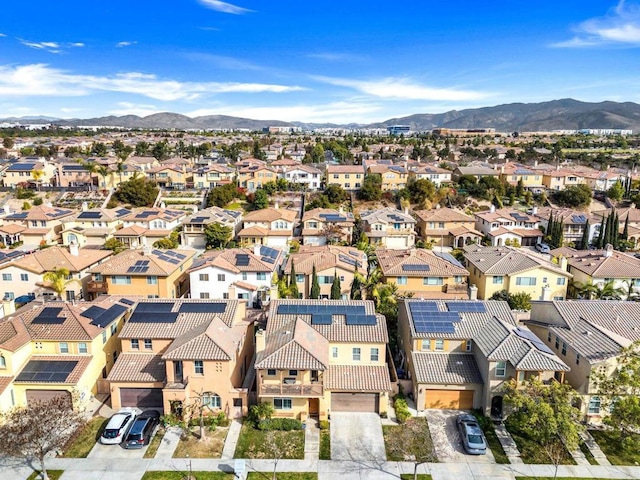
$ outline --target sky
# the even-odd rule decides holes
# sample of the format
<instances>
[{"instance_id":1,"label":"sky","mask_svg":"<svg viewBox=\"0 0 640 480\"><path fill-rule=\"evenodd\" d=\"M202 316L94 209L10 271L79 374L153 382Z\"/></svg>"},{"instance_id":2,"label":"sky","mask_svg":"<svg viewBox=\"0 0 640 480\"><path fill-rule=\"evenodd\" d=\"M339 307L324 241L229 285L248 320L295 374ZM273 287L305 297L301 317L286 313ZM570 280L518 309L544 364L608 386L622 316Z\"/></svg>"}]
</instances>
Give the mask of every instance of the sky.
<instances>
[{"instance_id":1,"label":"sky","mask_svg":"<svg viewBox=\"0 0 640 480\"><path fill-rule=\"evenodd\" d=\"M6 2L0 22L0 118L40 115L61 118L88 118L107 115L146 115L166 111L192 116L227 115L257 119L326 123L368 123L420 113L433 113L518 102L528 103L570 98L585 101L640 101L640 1L579 0L493 0L488 2L417 0L390 2L350 0L289 1L145 0L30 0L26 2Z\"/></svg>"}]
</instances>

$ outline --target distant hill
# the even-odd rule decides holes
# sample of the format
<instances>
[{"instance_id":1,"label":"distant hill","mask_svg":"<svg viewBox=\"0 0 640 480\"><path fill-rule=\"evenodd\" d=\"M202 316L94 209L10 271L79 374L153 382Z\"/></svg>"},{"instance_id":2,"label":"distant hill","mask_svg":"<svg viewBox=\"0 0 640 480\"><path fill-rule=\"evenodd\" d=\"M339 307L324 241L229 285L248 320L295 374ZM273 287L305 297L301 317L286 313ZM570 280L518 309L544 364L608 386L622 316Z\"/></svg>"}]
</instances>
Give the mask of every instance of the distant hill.
<instances>
[{"instance_id":1,"label":"distant hill","mask_svg":"<svg viewBox=\"0 0 640 480\"><path fill-rule=\"evenodd\" d=\"M519 131L544 131L564 129L605 128L629 129L640 133L640 105L630 102L620 103L607 101L596 103L583 102L571 99L562 99L538 103L517 103L434 114L417 114L405 117L389 119L381 122L367 125L352 123L339 124L329 123L288 122L276 120L258 120L222 115L201 116L192 118L184 115L167 112L141 117L134 115L112 116L84 119L53 119L49 117L29 117L0 119L7 122L38 123L52 122L64 126L96 126L155 129L239 129L258 130L270 126L299 126L304 129L321 128L383 128L396 124L410 125L414 131L430 130L435 127L456 128L494 128L498 131L506 132Z\"/></svg>"}]
</instances>

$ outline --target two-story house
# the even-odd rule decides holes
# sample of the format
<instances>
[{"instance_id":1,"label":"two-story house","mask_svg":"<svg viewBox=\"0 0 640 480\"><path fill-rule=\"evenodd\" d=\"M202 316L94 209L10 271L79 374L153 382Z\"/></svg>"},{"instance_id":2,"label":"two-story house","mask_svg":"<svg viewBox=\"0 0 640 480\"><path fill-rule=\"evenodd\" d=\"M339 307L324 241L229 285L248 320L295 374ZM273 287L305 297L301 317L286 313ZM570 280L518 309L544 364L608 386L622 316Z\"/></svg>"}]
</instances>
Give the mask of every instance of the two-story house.
<instances>
[{"instance_id":1,"label":"two-story house","mask_svg":"<svg viewBox=\"0 0 640 480\"><path fill-rule=\"evenodd\" d=\"M245 215L243 219L243 228L238 234L238 238L241 244L246 245L262 244L272 247L277 247L281 248L286 247L293 238L293 230L298 216L296 211L287 209L279 208L276 203L276 206L254 211Z\"/></svg>"},{"instance_id":2,"label":"two-story house","mask_svg":"<svg viewBox=\"0 0 640 480\"><path fill-rule=\"evenodd\" d=\"M464 246L473 243L478 243L482 238L482 233L475 229L475 219L458 210L446 207L434 208L436 209L413 211L414 214L417 219L417 225L416 229L418 234L426 243L430 243L434 246L462 248Z\"/></svg>"},{"instance_id":3,"label":"two-story house","mask_svg":"<svg viewBox=\"0 0 640 480\"><path fill-rule=\"evenodd\" d=\"M274 293L274 275L278 274L284 260L284 256L281 250L261 245L254 245L253 248L240 248L220 250L208 250L194 262L193 266L188 272L190 279L190 294L192 298L207 299L237 299L246 301L250 307L258 307L269 302Z\"/></svg>"},{"instance_id":4,"label":"two-story house","mask_svg":"<svg viewBox=\"0 0 640 480\"><path fill-rule=\"evenodd\" d=\"M409 177L417 180L422 179L431 181L437 187L451 183L452 179L452 172L448 170L432 165L420 165L409 168Z\"/></svg>"},{"instance_id":5,"label":"two-story house","mask_svg":"<svg viewBox=\"0 0 640 480\"><path fill-rule=\"evenodd\" d=\"M397 285L399 294L413 293L414 297L425 298L460 298L464 299L468 298L468 287L467 278L469 274L464 266L448 253L423 249L412 248L407 250L377 249L376 253L384 282Z\"/></svg>"},{"instance_id":6,"label":"two-story house","mask_svg":"<svg viewBox=\"0 0 640 480\"><path fill-rule=\"evenodd\" d=\"M160 165L160 166L152 168L146 171L146 174L148 178L156 183L160 188L182 190L186 188L187 182L191 180L192 175L188 173L186 167L179 165Z\"/></svg>"},{"instance_id":7,"label":"two-story house","mask_svg":"<svg viewBox=\"0 0 640 480\"><path fill-rule=\"evenodd\" d=\"M44 205L33 206L28 210L10 214L5 217L5 221L9 223L4 225L16 224L27 228L20 231L20 236L25 245L29 246L38 247L43 243L52 244L58 243L60 239L60 234L63 229L63 222L67 219L72 218L77 212L71 209L57 208Z\"/></svg>"},{"instance_id":8,"label":"two-story house","mask_svg":"<svg viewBox=\"0 0 640 480\"><path fill-rule=\"evenodd\" d=\"M585 182L582 176L578 173L571 170L563 169L555 169L542 172L542 183L546 189L555 191L564 190L566 187L579 185Z\"/></svg>"},{"instance_id":9,"label":"two-story house","mask_svg":"<svg viewBox=\"0 0 640 480\"><path fill-rule=\"evenodd\" d=\"M416 221L408 212L408 210L403 211L390 207L377 210L361 212L362 231L365 232L371 244L377 247L384 247L394 249L406 249L415 246L415 231Z\"/></svg>"},{"instance_id":10,"label":"two-story house","mask_svg":"<svg viewBox=\"0 0 640 480\"><path fill-rule=\"evenodd\" d=\"M111 392L111 404L114 409L127 406L140 408L157 407L164 413L181 415L183 411L197 403L205 404L207 412L223 412L231 418L246 416L248 405L248 392L253 380L251 361L253 354L253 327L245 318L245 304L236 300L217 302L183 299L168 301L139 301L118 336L121 343L122 352L107 378Z\"/></svg>"},{"instance_id":11,"label":"two-story house","mask_svg":"<svg viewBox=\"0 0 640 480\"><path fill-rule=\"evenodd\" d=\"M334 184L339 186L348 191L359 190L362 186L365 174L364 168L360 165L328 165L326 168L326 186Z\"/></svg>"},{"instance_id":12,"label":"two-story house","mask_svg":"<svg viewBox=\"0 0 640 480\"><path fill-rule=\"evenodd\" d=\"M543 234L539 227L539 219L533 215L525 213L511 208L504 208L496 210L493 204L488 211L475 212L475 228L486 236L492 246L498 246L505 245L508 239L511 242L516 241L522 246L534 246L542 240Z\"/></svg>"},{"instance_id":13,"label":"two-story house","mask_svg":"<svg viewBox=\"0 0 640 480\"><path fill-rule=\"evenodd\" d=\"M57 164L56 181L56 185L62 187L74 187L93 186L94 184L91 172L83 165L78 163L71 163L65 162Z\"/></svg>"},{"instance_id":14,"label":"two-story house","mask_svg":"<svg viewBox=\"0 0 640 480\"><path fill-rule=\"evenodd\" d=\"M542 193L545 189L543 182L543 176L541 172L529 169L521 165L513 163L509 163L501 167L500 174L500 181L513 185L521 184L525 189L535 193Z\"/></svg>"},{"instance_id":15,"label":"two-story house","mask_svg":"<svg viewBox=\"0 0 640 480\"><path fill-rule=\"evenodd\" d=\"M486 414L497 419L503 418L503 401L502 384L514 378L519 382L535 378L545 382L562 379L569 368L554 352L549 349L527 328L517 325L506 301L430 301L406 299L400 302L398 322L399 339L402 356L400 367L412 382L412 391L418 411L431 408L442 409L481 409Z\"/></svg>"},{"instance_id":16,"label":"two-story house","mask_svg":"<svg viewBox=\"0 0 640 480\"><path fill-rule=\"evenodd\" d=\"M283 178L293 184L302 185L305 190L317 190L321 187L322 181L322 171L313 166L305 164L297 164L292 166L286 166L276 167L278 172L278 178Z\"/></svg>"},{"instance_id":17,"label":"two-story house","mask_svg":"<svg viewBox=\"0 0 640 480\"><path fill-rule=\"evenodd\" d=\"M199 168L193 172L193 183L195 188L203 189L202 188L208 189L213 188L231 183L233 180L235 174L235 170L225 165L216 164L212 164Z\"/></svg>"},{"instance_id":18,"label":"two-story house","mask_svg":"<svg viewBox=\"0 0 640 480\"><path fill-rule=\"evenodd\" d=\"M63 225L63 229L61 233L63 245L67 246L74 243L80 247L91 246L95 247L104 245L105 241L113 236L113 235L123 224L123 218L131 214L131 210L123 208L108 209L98 208L89 209L87 208L75 216L64 220Z\"/></svg>"},{"instance_id":19,"label":"two-story house","mask_svg":"<svg viewBox=\"0 0 640 480\"><path fill-rule=\"evenodd\" d=\"M20 161L10 164L4 171L4 175L3 182L5 187L15 188L23 184L28 185L47 186L51 185L55 182L57 167L52 163L45 161L30 161Z\"/></svg>"},{"instance_id":20,"label":"two-story house","mask_svg":"<svg viewBox=\"0 0 640 480\"><path fill-rule=\"evenodd\" d=\"M377 174L381 176L381 185L382 191L397 191L406 187L409 176L408 170L402 166L398 165L372 165L367 168L367 175Z\"/></svg>"},{"instance_id":21,"label":"two-story house","mask_svg":"<svg viewBox=\"0 0 640 480\"><path fill-rule=\"evenodd\" d=\"M388 337L385 318L381 315L376 315L373 301L293 300L272 300L265 331L259 330L256 334L256 359L255 363L258 402L269 402L274 408L275 416L305 419L310 415L326 420L332 412L348 411L386 413L388 409L391 386L390 370L387 361L387 347Z\"/></svg>"},{"instance_id":22,"label":"two-story house","mask_svg":"<svg viewBox=\"0 0 640 480\"><path fill-rule=\"evenodd\" d=\"M306 245L324 245L328 243L333 244L340 242L344 242L351 243L355 221L353 214L350 212L345 212L341 207L340 210L320 208L316 208L305 212L302 218L302 231L303 243Z\"/></svg>"},{"instance_id":23,"label":"two-story house","mask_svg":"<svg viewBox=\"0 0 640 480\"><path fill-rule=\"evenodd\" d=\"M261 187L266 183L271 182L275 182L277 179L277 174L276 170L263 164L253 163L248 166L244 167L238 169L238 183L239 187L244 188L249 192L255 192L255 190Z\"/></svg>"},{"instance_id":24,"label":"two-story house","mask_svg":"<svg viewBox=\"0 0 640 480\"><path fill-rule=\"evenodd\" d=\"M133 211L128 215L122 217L123 227L115 232L113 236L119 241L129 248L136 248L144 246L150 246L156 241L169 236L173 230L180 226L182 222L188 215L188 211L156 207L144 207Z\"/></svg>"},{"instance_id":25,"label":"two-story house","mask_svg":"<svg viewBox=\"0 0 640 480\"><path fill-rule=\"evenodd\" d=\"M353 247L345 247L333 245L315 246L303 245L298 252L290 254L283 268L285 274L290 274L292 262L296 275L296 282L301 298L309 298L313 279L312 275L315 268L320 288L319 298L324 299L330 298L332 284L336 275L340 277L341 295L343 299L348 300L356 269L361 274L366 275L368 267L366 254Z\"/></svg>"},{"instance_id":26,"label":"two-story house","mask_svg":"<svg viewBox=\"0 0 640 480\"><path fill-rule=\"evenodd\" d=\"M526 293L534 300L564 300L567 296L567 289L573 275L567 271L567 259L561 259L557 264L547 260L525 249L506 247L483 247L476 245L465 247L465 260L469 273L469 283L477 287L478 299L489 299L495 293L505 289L509 294Z\"/></svg>"},{"instance_id":27,"label":"two-story house","mask_svg":"<svg viewBox=\"0 0 640 480\"><path fill-rule=\"evenodd\" d=\"M181 236L183 245L201 249L205 248L207 243L205 232L207 225L214 223L229 227L231 230L229 240L233 239L239 231L242 224L242 212L237 210L227 210L216 206L201 210L186 218L182 223L182 229Z\"/></svg>"}]
</instances>

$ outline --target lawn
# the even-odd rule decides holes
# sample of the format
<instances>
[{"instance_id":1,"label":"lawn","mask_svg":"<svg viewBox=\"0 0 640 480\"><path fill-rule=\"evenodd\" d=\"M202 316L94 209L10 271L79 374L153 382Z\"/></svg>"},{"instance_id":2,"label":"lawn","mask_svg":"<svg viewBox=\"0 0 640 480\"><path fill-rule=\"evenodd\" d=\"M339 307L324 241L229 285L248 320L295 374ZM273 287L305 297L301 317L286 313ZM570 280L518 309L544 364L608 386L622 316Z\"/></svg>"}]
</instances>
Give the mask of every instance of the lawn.
<instances>
[{"instance_id":1,"label":"lawn","mask_svg":"<svg viewBox=\"0 0 640 480\"><path fill-rule=\"evenodd\" d=\"M50 479L51 480L58 480L62 475L64 471L62 470L47 470L48 475ZM33 472L32 473L28 478L27 476L27 480L36 480L41 478L40 474L41 470L38 470Z\"/></svg>"},{"instance_id":2,"label":"lawn","mask_svg":"<svg viewBox=\"0 0 640 480\"><path fill-rule=\"evenodd\" d=\"M259 459L277 458L284 459L304 459L304 430L288 431L262 431L255 429L250 422L245 422L242 427L239 437L235 453L234 458Z\"/></svg>"},{"instance_id":3,"label":"lawn","mask_svg":"<svg viewBox=\"0 0 640 480\"><path fill-rule=\"evenodd\" d=\"M432 476L429 474L418 474L417 477L418 480L432 480ZM412 474L401 474L401 479L404 480L414 480L414 475Z\"/></svg>"},{"instance_id":4,"label":"lawn","mask_svg":"<svg viewBox=\"0 0 640 480\"><path fill-rule=\"evenodd\" d=\"M552 463L547 453L524 432L517 430L511 423L510 425L509 418L505 424L509 432L513 438L521 454L521 458L525 464L548 464ZM574 465L576 464L569 452L565 450L565 454L564 457L560 463L562 465Z\"/></svg>"},{"instance_id":5,"label":"lawn","mask_svg":"<svg viewBox=\"0 0 640 480\"><path fill-rule=\"evenodd\" d=\"M72 438L64 450L62 457L69 458L86 458L99 439L100 436L109 419L97 416L90 419Z\"/></svg>"},{"instance_id":6,"label":"lawn","mask_svg":"<svg viewBox=\"0 0 640 480\"><path fill-rule=\"evenodd\" d=\"M220 458L228 431L227 427L217 427L214 431L210 431L205 427L205 438L201 441L199 435L199 427L192 427L191 431L187 434L183 434L173 455L174 458Z\"/></svg>"},{"instance_id":7,"label":"lawn","mask_svg":"<svg viewBox=\"0 0 640 480\"><path fill-rule=\"evenodd\" d=\"M474 415L477 419L479 424L483 431L488 445L494 456L496 463L501 464L509 464L510 462L496 434L494 426L490 419L478 411L473 411Z\"/></svg>"},{"instance_id":8,"label":"lawn","mask_svg":"<svg viewBox=\"0 0 640 480\"><path fill-rule=\"evenodd\" d=\"M148 447L144 454L144 458L154 458L157 452L166 431L161 425L151 440Z\"/></svg>"},{"instance_id":9,"label":"lawn","mask_svg":"<svg viewBox=\"0 0 640 480\"><path fill-rule=\"evenodd\" d=\"M319 460L331 460L331 450L330 433L330 429L321 429L320 431Z\"/></svg>"},{"instance_id":10,"label":"lawn","mask_svg":"<svg viewBox=\"0 0 640 480\"><path fill-rule=\"evenodd\" d=\"M599 465L595 458L591 452L586 444L582 441L581 441L579 445L579 447L582 452L585 456L590 465Z\"/></svg>"},{"instance_id":11,"label":"lawn","mask_svg":"<svg viewBox=\"0 0 640 480\"><path fill-rule=\"evenodd\" d=\"M277 472L276 475L277 480L317 480L318 474L314 472ZM272 480L272 472L249 472L247 476L247 480Z\"/></svg>"},{"instance_id":12,"label":"lawn","mask_svg":"<svg viewBox=\"0 0 640 480\"><path fill-rule=\"evenodd\" d=\"M383 425L383 433L387 458L390 461L404 461L416 459L420 461L438 462L435 455L427 421L425 417L415 417L407 420L406 424L394 425Z\"/></svg>"},{"instance_id":13,"label":"lawn","mask_svg":"<svg viewBox=\"0 0 640 480\"><path fill-rule=\"evenodd\" d=\"M635 465L640 464L640 451L625 447L614 432L605 430L589 430L589 432L593 437L609 461L613 465Z\"/></svg>"},{"instance_id":14,"label":"lawn","mask_svg":"<svg viewBox=\"0 0 640 480\"><path fill-rule=\"evenodd\" d=\"M198 480L233 480L235 477L233 473L228 473L216 471L194 471L190 472L186 471L182 472L178 471L147 471L142 478L142 480L183 480L190 474Z\"/></svg>"}]
</instances>

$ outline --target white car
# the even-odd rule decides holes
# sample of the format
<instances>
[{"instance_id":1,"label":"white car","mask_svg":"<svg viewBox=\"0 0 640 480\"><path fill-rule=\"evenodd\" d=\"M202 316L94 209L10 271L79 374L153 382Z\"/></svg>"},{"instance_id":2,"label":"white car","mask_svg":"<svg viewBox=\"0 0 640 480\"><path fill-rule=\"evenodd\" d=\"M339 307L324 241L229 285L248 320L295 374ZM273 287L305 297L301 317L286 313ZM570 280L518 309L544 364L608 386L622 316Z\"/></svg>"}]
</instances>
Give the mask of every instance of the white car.
<instances>
[{"instance_id":1,"label":"white car","mask_svg":"<svg viewBox=\"0 0 640 480\"><path fill-rule=\"evenodd\" d=\"M548 244L544 243L538 243L537 245L536 243L536 248L539 252L547 254L550 253L550 248Z\"/></svg>"},{"instance_id":2,"label":"white car","mask_svg":"<svg viewBox=\"0 0 640 480\"><path fill-rule=\"evenodd\" d=\"M105 428L100 437L100 443L105 444L120 444L124 438L129 428L135 420L139 412L136 408L122 408L117 413L112 416Z\"/></svg>"}]
</instances>

